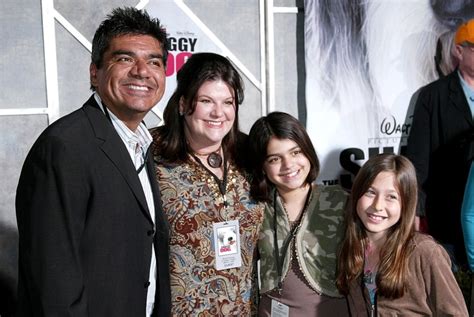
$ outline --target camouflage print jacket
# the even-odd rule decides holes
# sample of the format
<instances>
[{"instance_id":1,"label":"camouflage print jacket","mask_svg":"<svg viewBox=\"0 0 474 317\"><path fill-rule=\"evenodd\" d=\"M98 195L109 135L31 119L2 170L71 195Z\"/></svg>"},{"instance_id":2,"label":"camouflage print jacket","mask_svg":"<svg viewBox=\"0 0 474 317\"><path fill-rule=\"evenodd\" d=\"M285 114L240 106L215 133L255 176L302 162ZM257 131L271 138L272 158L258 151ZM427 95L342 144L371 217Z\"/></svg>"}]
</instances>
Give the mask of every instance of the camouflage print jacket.
<instances>
[{"instance_id":1,"label":"camouflage print jacket","mask_svg":"<svg viewBox=\"0 0 474 317\"><path fill-rule=\"evenodd\" d=\"M277 229L278 245L280 253L280 261L284 257L282 273L282 280L286 278L291 262L292 248L296 246L296 253L300 268L310 286L317 292L331 297L342 297L337 290L335 285L336 269L336 256L340 241L342 241L344 216L348 195L340 186L331 186L313 185L311 196L305 212L302 217L300 225L296 232L296 241L289 244L288 250L285 255L281 254L281 247L290 230L289 220L283 207L280 197L277 195L276 204L272 201L266 204L264 218L260 233L258 245L260 256L261 287L260 292L265 293L277 287L278 279L274 249L274 205L277 210Z\"/></svg>"}]
</instances>

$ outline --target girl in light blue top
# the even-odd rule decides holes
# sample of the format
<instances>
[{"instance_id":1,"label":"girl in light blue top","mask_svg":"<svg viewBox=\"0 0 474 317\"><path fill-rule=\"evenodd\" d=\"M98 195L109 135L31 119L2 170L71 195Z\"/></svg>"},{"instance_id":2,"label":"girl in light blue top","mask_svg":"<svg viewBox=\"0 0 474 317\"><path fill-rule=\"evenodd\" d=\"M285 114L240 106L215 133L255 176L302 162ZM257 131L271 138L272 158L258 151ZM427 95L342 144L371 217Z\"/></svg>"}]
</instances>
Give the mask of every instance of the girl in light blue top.
<instances>
[{"instance_id":1,"label":"girl in light blue top","mask_svg":"<svg viewBox=\"0 0 474 317\"><path fill-rule=\"evenodd\" d=\"M470 270L474 272L474 160L471 164L470 171L466 185L461 213L461 220L463 231L465 243L467 258Z\"/></svg>"}]
</instances>

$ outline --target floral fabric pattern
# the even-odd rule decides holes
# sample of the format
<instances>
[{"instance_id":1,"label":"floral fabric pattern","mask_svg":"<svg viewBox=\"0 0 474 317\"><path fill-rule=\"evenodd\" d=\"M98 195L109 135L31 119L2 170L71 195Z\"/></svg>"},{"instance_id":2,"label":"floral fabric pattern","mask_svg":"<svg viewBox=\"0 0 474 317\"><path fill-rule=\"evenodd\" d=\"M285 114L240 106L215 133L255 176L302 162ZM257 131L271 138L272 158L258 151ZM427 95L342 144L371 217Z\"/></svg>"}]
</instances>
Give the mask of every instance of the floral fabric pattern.
<instances>
[{"instance_id":1,"label":"floral fabric pattern","mask_svg":"<svg viewBox=\"0 0 474 317\"><path fill-rule=\"evenodd\" d=\"M171 167L157 164L157 176L160 186L162 205L170 225L170 263L172 310L172 316L250 316L255 287L253 282L254 274L254 259L260 226L263 219L263 206L249 198L250 186L246 177L231 164L228 170L225 196L228 206L225 207L224 200L217 183L208 170L194 162ZM238 219L240 228L240 240L242 260L242 267L216 271L213 229L213 223Z\"/></svg>"}]
</instances>

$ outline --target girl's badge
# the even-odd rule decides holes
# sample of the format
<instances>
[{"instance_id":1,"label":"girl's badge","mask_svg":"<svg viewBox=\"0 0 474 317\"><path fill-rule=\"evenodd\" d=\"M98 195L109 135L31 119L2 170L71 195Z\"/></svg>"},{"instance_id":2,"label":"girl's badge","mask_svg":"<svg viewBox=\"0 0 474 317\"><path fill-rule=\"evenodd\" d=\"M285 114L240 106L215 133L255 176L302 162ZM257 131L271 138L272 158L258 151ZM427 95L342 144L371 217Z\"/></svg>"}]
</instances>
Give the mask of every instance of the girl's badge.
<instances>
[{"instance_id":1,"label":"girl's badge","mask_svg":"<svg viewBox=\"0 0 474 317\"><path fill-rule=\"evenodd\" d=\"M288 317L289 315L289 308L288 306L273 299L272 298L271 307L271 316L274 317Z\"/></svg>"}]
</instances>

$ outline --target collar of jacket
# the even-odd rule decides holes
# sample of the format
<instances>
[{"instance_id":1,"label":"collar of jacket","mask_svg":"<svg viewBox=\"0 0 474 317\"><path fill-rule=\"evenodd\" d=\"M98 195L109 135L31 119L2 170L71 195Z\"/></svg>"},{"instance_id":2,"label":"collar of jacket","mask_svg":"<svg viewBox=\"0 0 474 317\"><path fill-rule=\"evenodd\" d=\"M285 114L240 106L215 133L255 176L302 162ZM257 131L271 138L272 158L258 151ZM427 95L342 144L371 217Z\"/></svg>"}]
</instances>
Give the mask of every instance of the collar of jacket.
<instances>
[{"instance_id":1,"label":"collar of jacket","mask_svg":"<svg viewBox=\"0 0 474 317\"><path fill-rule=\"evenodd\" d=\"M337 249L342 238L344 214L348 194L340 186L331 186L313 185L312 195L306 211L301 220L301 224L295 238L295 243L291 243L285 255L280 255L284 257L282 273L283 282L290 268L293 251L295 246L300 269L311 288L317 293L335 297L342 297L335 286L336 262ZM280 250L283 242L290 230L290 223L279 198L275 204L271 201L265 205L265 214L260 235L259 245L261 274L261 292L265 293L277 287L278 277L274 254L275 246L273 234L274 223L274 205L276 205L278 246Z\"/></svg>"}]
</instances>

